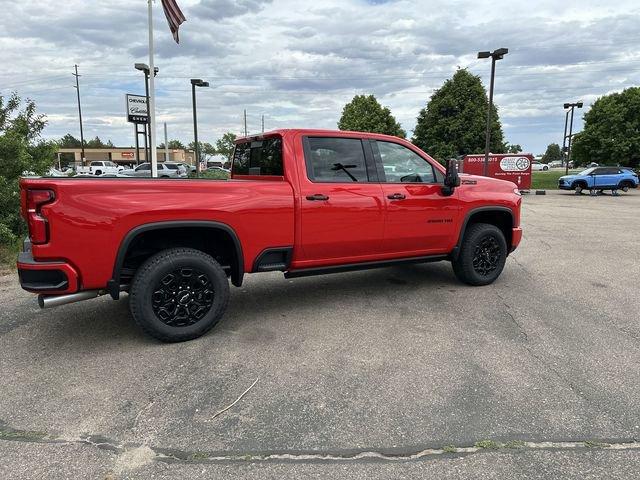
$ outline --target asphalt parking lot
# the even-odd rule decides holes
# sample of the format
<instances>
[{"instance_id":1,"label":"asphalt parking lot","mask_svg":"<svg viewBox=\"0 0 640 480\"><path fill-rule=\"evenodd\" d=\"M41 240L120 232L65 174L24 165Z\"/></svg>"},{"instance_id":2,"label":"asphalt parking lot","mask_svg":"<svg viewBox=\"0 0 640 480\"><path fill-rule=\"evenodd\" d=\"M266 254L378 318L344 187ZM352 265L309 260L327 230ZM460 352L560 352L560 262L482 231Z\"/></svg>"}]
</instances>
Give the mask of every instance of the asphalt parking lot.
<instances>
[{"instance_id":1,"label":"asphalt parking lot","mask_svg":"<svg viewBox=\"0 0 640 480\"><path fill-rule=\"evenodd\" d=\"M278 273L249 276L241 289L233 289L230 308L223 322L202 339L180 344L161 344L141 334L129 317L127 299L116 302L106 298L40 311L33 296L19 289L15 273L0 277L0 478L274 478L638 478L640 472L640 394L639 235L640 192L593 197L551 191L547 196L526 196L523 207L524 239L494 286L475 288L458 284L448 263L408 266L287 281ZM256 381L255 385L230 409L215 417Z\"/></svg>"}]
</instances>

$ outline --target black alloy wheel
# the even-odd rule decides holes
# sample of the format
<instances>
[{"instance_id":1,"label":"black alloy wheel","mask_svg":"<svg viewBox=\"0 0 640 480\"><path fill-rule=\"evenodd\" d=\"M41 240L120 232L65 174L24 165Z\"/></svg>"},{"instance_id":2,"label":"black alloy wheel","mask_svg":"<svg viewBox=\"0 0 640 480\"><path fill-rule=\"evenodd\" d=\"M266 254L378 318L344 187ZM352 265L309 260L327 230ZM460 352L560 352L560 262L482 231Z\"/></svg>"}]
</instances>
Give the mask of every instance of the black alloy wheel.
<instances>
[{"instance_id":1,"label":"black alloy wheel","mask_svg":"<svg viewBox=\"0 0 640 480\"><path fill-rule=\"evenodd\" d=\"M192 325L202 319L212 306L215 294L211 280L204 272L192 268L177 268L166 275L155 285L152 300L152 308L158 318L167 325L175 327L182 327Z\"/></svg>"},{"instance_id":2,"label":"black alloy wheel","mask_svg":"<svg viewBox=\"0 0 640 480\"><path fill-rule=\"evenodd\" d=\"M199 250L188 248L171 248L157 253L149 258L137 271L130 288L130 309L135 322L149 335L166 342L175 342L193 339L204 334L220 321L227 307L229 296L229 284L227 275L218 262L211 256Z\"/></svg>"},{"instance_id":3,"label":"black alloy wheel","mask_svg":"<svg viewBox=\"0 0 640 480\"><path fill-rule=\"evenodd\" d=\"M502 230L495 225L483 223L478 223L470 226L466 229L457 257L452 260L453 270L458 279L467 284L476 286L487 285L495 281L501 273L505 265L507 254L507 244Z\"/></svg>"},{"instance_id":4,"label":"black alloy wheel","mask_svg":"<svg viewBox=\"0 0 640 480\"><path fill-rule=\"evenodd\" d=\"M486 276L490 274L498 268L501 254L501 249L495 237L491 235L487 235L481 239L475 248L474 255L472 262L475 271L482 276Z\"/></svg>"}]
</instances>

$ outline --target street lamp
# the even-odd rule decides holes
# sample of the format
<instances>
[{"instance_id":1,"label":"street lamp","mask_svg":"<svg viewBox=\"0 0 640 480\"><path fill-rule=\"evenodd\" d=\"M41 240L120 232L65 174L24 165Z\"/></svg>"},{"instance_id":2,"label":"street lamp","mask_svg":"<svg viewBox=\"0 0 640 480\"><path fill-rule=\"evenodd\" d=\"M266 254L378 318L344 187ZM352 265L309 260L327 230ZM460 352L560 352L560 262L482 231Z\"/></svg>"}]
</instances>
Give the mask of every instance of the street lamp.
<instances>
[{"instance_id":1,"label":"street lamp","mask_svg":"<svg viewBox=\"0 0 640 480\"><path fill-rule=\"evenodd\" d=\"M495 75L495 65L496 61L502 59L508 52L508 48L499 48L492 52L488 51L484 51L478 52L477 59L483 59L491 57L492 60L489 99L489 103L487 115L485 142L484 177L489 175L489 156L490 134L491 117L493 102L494 81Z\"/></svg>"},{"instance_id":2,"label":"street lamp","mask_svg":"<svg viewBox=\"0 0 640 480\"><path fill-rule=\"evenodd\" d=\"M194 132L196 171L196 176L199 177L200 173L200 151L198 141L197 124L196 101L196 87L209 87L209 82L204 81L201 79L192 79L190 80L192 87L192 94L193 114Z\"/></svg>"},{"instance_id":3,"label":"street lamp","mask_svg":"<svg viewBox=\"0 0 640 480\"><path fill-rule=\"evenodd\" d=\"M565 174L568 175L569 164L571 151L572 137L572 126L573 122L574 108L583 108L583 101L579 101L574 103L564 103L563 107L566 111L565 120L565 124L563 142L563 155L565 158ZM569 112L571 116L569 128L569 133L567 136L567 121L569 116ZM567 144L567 138L568 140L568 146L564 146Z\"/></svg>"},{"instance_id":4,"label":"street lamp","mask_svg":"<svg viewBox=\"0 0 640 480\"><path fill-rule=\"evenodd\" d=\"M147 111L147 121L145 124L145 159L147 162L151 162L150 156L151 148L153 148L152 134L151 130L148 125L150 120L149 103L149 81L150 69L148 65L143 63L135 63L135 69L143 72L145 76L145 92ZM154 77L156 76L159 70L158 67L154 67Z\"/></svg>"}]
</instances>

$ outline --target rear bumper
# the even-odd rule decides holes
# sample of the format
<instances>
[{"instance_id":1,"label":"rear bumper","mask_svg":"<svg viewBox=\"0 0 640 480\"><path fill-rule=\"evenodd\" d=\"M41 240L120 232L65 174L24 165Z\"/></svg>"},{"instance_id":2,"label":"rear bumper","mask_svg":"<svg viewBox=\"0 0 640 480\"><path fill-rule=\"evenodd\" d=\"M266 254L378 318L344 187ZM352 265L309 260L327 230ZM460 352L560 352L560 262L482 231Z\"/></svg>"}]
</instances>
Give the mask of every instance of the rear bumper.
<instances>
[{"instance_id":1,"label":"rear bumper","mask_svg":"<svg viewBox=\"0 0 640 480\"><path fill-rule=\"evenodd\" d=\"M67 263L59 261L46 261L48 262L36 261L33 257L30 248L30 244L27 240L25 243L25 251L19 254L17 264L19 279L22 288L27 291L35 293L52 294L58 294L73 293L78 290L78 275L75 269Z\"/></svg>"},{"instance_id":2,"label":"rear bumper","mask_svg":"<svg viewBox=\"0 0 640 480\"><path fill-rule=\"evenodd\" d=\"M522 228L518 227L514 228L512 228L512 238L510 250L512 252L518 247L521 241L522 237Z\"/></svg>"}]
</instances>

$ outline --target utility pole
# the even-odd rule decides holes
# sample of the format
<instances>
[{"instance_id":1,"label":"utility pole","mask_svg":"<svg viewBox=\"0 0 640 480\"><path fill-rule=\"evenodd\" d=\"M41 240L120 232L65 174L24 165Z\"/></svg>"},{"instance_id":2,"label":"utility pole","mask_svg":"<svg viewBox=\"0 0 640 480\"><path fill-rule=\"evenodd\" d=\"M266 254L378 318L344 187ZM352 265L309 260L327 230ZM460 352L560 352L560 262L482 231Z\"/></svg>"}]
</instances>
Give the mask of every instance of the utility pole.
<instances>
[{"instance_id":1,"label":"utility pole","mask_svg":"<svg viewBox=\"0 0 640 480\"><path fill-rule=\"evenodd\" d=\"M77 98L79 117L80 130L81 148L81 162L82 166L85 166L85 154L84 145L83 126L81 106L80 96L79 81L78 66L79 65L75 64L75 73L71 75L75 75L76 81Z\"/></svg>"},{"instance_id":2,"label":"utility pole","mask_svg":"<svg viewBox=\"0 0 640 480\"><path fill-rule=\"evenodd\" d=\"M243 110L244 122L244 136L246 137L248 133L247 132L247 122L246 109Z\"/></svg>"},{"instance_id":3,"label":"utility pole","mask_svg":"<svg viewBox=\"0 0 640 480\"><path fill-rule=\"evenodd\" d=\"M168 123L164 122L164 129L165 149L165 162L169 161L169 154L168 139L167 128L167 124Z\"/></svg>"},{"instance_id":4,"label":"utility pole","mask_svg":"<svg viewBox=\"0 0 640 480\"><path fill-rule=\"evenodd\" d=\"M264 132L264 113L261 117L261 130L263 134Z\"/></svg>"}]
</instances>

